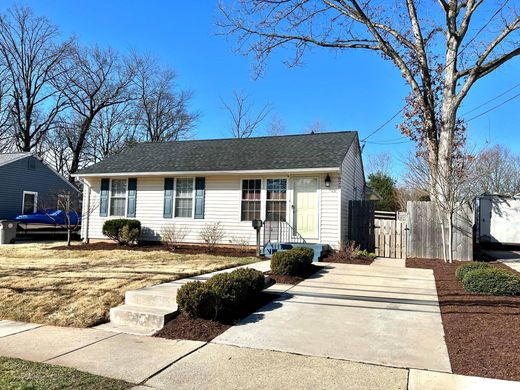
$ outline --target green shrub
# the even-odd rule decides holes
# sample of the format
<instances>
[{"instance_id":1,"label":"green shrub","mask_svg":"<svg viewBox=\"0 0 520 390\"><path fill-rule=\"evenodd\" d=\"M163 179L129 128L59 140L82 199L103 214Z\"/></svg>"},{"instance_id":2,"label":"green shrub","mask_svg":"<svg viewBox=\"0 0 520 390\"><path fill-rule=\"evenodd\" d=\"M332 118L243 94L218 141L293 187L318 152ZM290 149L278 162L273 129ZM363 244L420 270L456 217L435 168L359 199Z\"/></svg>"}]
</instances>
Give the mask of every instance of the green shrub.
<instances>
[{"instance_id":1,"label":"green shrub","mask_svg":"<svg viewBox=\"0 0 520 390\"><path fill-rule=\"evenodd\" d=\"M121 245L129 245L134 243L137 239L141 232L141 224L139 220L127 219L110 219L105 221L103 225L102 232L103 234L116 242Z\"/></svg>"},{"instance_id":2,"label":"green shrub","mask_svg":"<svg viewBox=\"0 0 520 390\"><path fill-rule=\"evenodd\" d=\"M178 290L176 298L179 309L181 312L185 313L190 317L195 318L216 319L216 298L210 286L204 282L198 281L193 281L185 284Z\"/></svg>"},{"instance_id":3,"label":"green shrub","mask_svg":"<svg viewBox=\"0 0 520 390\"><path fill-rule=\"evenodd\" d=\"M506 270L492 267L475 269L466 273L463 279L463 283L465 290L471 292L498 295L520 295L520 278L515 274Z\"/></svg>"},{"instance_id":4,"label":"green shrub","mask_svg":"<svg viewBox=\"0 0 520 390\"><path fill-rule=\"evenodd\" d=\"M259 292L263 290L265 286L265 279L264 274L260 271L250 268L240 268L235 270L230 273L231 276L240 279L244 283L249 291L254 294Z\"/></svg>"},{"instance_id":5,"label":"green shrub","mask_svg":"<svg viewBox=\"0 0 520 390\"><path fill-rule=\"evenodd\" d=\"M177 294L177 301L180 311L184 312L191 317L199 317L209 319L216 319L222 321L228 321L236 319L246 307L250 299L264 288L264 276L262 272L248 268L241 268L228 273L220 273L213 276L205 282L196 281L188 283L180 288Z\"/></svg>"},{"instance_id":6,"label":"green shrub","mask_svg":"<svg viewBox=\"0 0 520 390\"><path fill-rule=\"evenodd\" d=\"M215 310L216 308L216 317L220 320L224 321L236 318L241 309L246 305L248 299L252 294L244 280L237 277L233 277L230 273L222 273L213 276L206 282L211 289L215 297L216 301Z\"/></svg>"},{"instance_id":7,"label":"green shrub","mask_svg":"<svg viewBox=\"0 0 520 390\"><path fill-rule=\"evenodd\" d=\"M464 276L469 272L473 271L473 270L490 268L491 266L490 264L482 262L469 262L467 263L462 265L457 268L455 274L458 280L463 280Z\"/></svg>"},{"instance_id":8,"label":"green shrub","mask_svg":"<svg viewBox=\"0 0 520 390\"><path fill-rule=\"evenodd\" d=\"M293 252L295 252L299 253L303 257L302 261L306 263L312 263L314 256L314 250L313 248L305 247L297 247L292 249Z\"/></svg>"},{"instance_id":9,"label":"green shrub","mask_svg":"<svg viewBox=\"0 0 520 390\"><path fill-rule=\"evenodd\" d=\"M355 253L356 256L363 257L374 258L377 256L376 254L365 249L366 250L359 250L356 252Z\"/></svg>"},{"instance_id":10,"label":"green shrub","mask_svg":"<svg viewBox=\"0 0 520 390\"><path fill-rule=\"evenodd\" d=\"M307 249L311 248L295 248L290 250L277 252L273 254L271 261L271 271L276 274L282 275L299 276L303 275L308 270L312 263L312 257Z\"/></svg>"}]
</instances>

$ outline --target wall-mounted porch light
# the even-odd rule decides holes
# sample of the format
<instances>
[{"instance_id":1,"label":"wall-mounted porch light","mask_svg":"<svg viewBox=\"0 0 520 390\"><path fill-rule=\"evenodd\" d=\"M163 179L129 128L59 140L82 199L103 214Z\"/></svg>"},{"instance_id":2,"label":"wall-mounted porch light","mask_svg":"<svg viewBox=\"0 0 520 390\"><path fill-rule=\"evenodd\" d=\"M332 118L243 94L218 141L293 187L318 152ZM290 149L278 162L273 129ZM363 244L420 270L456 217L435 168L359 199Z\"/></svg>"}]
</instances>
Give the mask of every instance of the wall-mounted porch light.
<instances>
[{"instance_id":1,"label":"wall-mounted porch light","mask_svg":"<svg viewBox=\"0 0 520 390\"><path fill-rule=\"evenodd\" d=\"M331 183L331 179L329 175L328 173L325 179L325 187L329 188Z\"/></svg>"}]
</instances>

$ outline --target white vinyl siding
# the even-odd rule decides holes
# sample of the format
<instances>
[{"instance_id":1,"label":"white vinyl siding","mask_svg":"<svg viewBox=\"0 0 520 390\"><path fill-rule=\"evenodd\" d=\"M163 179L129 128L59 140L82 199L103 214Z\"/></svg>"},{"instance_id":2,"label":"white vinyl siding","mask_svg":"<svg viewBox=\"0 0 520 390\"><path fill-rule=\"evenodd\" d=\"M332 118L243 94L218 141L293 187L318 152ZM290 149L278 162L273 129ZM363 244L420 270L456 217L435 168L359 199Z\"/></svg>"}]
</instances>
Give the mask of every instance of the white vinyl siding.
<instances>
[{"instance_id":1,"label":"white vinyl siding","mask_svg":"<svg viewBox=\"0 0 520 390\"><path fill-rule=\"evenodd\" d=\"M164 177L138 177L138 184L136 214L136 218L141 221L143 228L143 239L152 240L160 239L161 228L174 224L178 226L186 226L189 231L185 239L186 242L201 243L200 232L203 226L208 223L220 222L225 232L225 237L221 244L229 244L243 240L247 241L251 245L255 244L256 237L250 221L241 221L242 187L243 176L207 176L205 180L205 212L204 219L163 219ZM324 182L326 174L320 175L306 175L320 178L320 236L321 242L337 247L339 240L339 228L340 191L338 187L339 176L330 174L332 181L330 188L326 188ZM89 239L107 239L101 234L103 222L109 218L99 216L99 202L100 178L89 178L88 181L92 188L90 203L97 208L90 214L89 229ZM291 181L295 176L287 177L287 210L291 210L292 197L291 192L292 186ZM265 184L268 179L277 178L265 175L254 178L262 181L261 199L260 204L265 203ZM264 219L265 210L262 205L261 218ZM292 219L289 212L288 219L290 224Z\"/></svg>"}]
</instances>

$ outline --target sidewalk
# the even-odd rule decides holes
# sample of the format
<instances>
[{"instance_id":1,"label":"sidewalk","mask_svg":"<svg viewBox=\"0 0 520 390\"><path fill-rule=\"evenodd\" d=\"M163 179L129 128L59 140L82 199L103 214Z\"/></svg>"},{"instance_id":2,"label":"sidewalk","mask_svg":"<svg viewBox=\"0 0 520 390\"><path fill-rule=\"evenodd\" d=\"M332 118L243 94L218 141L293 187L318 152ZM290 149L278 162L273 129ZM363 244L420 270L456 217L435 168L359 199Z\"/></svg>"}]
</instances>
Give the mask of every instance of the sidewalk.
<instances>
[{"instance_id":1,"label":"sidewalk","mask_svg":"<svg viewBox=\"0 0 520 390\"><path fill-rule=\"evenodd\" d=\"M255 389L260 388L283 389L287 388L314 389L407 389L414 390L485 389L510 390L520 388L520 383L473 377L467 377L431 371L387 367L344 360L294 354L183 340L179 341L109 332L92 329L80 329L33 325L0 320L0 355L64 366L111 378L124 380L136 384L135 389L194 389L207 388L230 389Z\"/></svg>"}]
</instances>

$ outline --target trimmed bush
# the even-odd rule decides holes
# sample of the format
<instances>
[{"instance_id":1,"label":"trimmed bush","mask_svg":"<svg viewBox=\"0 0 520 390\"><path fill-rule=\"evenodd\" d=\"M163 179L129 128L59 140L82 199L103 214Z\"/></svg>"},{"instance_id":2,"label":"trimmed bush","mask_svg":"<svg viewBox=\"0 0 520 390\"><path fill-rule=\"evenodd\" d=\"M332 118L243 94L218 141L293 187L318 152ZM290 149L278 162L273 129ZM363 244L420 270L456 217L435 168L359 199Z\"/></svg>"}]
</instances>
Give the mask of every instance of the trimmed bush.
<instances>
[{"instance_id":1,"label":"trimmed bush","mask_svg":"<svg viewBox=\"0 0 520 390\"><path fill-rule=\"evenodd\" d=\"M455 274L458 280L463 280L464 276L469 272L473 271L474 270L482 269L491 268L491 265L487 263L481 262L469 262L467 263L462 265L457 268Z\"/></svg>"},{"instance_id":2,"label":"trimmed bush","mask_svg":"<svg viewBox=\"0 0 520 390\"><path fill-rule=\"evenodd\" d=\"M254 294L259 292L263 290L265 286L265 279L264 274L260 271L250 268L240 268L235 270L230 273L231 276L240 279L244 283L249 291Z\"/></svg>"},{"instance_id":3,"label":"trimmed bush","mask_svg":"<svg viewBox=\"0 0 520 390\"><path fill-rule=\"evenodd\" d=\"M193 281L185 284L178 290L176 298L180 311L185 313L190 317L195 318L216 319L216 314L217 304L215 295L209 285L200 281Z\"/></svg>"},{"instance_id":4,"label":"trimmed bush","mask_svg":"<svg viewBox=\"0 0 520 390\"><path fill-rule=\"evenodd\" d=\"M264 276L262 272L253 269L245 268L241 268L228 273L221 273L213 276L205 282L196 281L188 283L180 288L177 294L177 302L181 311L194 318L198 317L209 319L217 319L223 321L230 321L236 319L247 305L249 300L264 288Z\"/></svg>"},{"instance_id":5,"label":"trimmed bush","mask_svg":"<svg viewBox=\"0 0 520 390\"><path fill-rule=\"evenodd\" d=\"M312 263L313 250L309 248L295 248L290 250L277 252L273 254L270 266L273 273L281 275L300 276L304 274L308 270Z\"/></svg>"},{"instance_id":6,"label":"trimmed bush","mask_svg":"<svg viewBox=\"0 0 520 390\"><path fill-rule=\"evenodd\" d=\"M105 221L103 225L102 232L104 235L115 241L120 245L129 245L134 243L137 239L141 232L141 224L139 220L127 219L110 219Z\"/></svg>"},{"instance_id":7,"label":"trimmed bush","mask_svg":"<svg viewBox=\"0 0 520 390\"><path fill-rule=\"evenodd\" d=\"M312 263L314 256L314 250L313 248L305 247L297 247L292 249L292 251L299 253L302 257L302 261L305 263Z\"/></svg>"},{"instance_id":8,"label":"trimmed bush","mask_svg":"<svg viewBox=\"0 0 520 390\"><path fill-rule=\"evenodd\" d=\"M206 282L211 289L216 299L216 315L219 320L230 320L235 318L240 310L240 309L244 307L248 299L252 294L244 280L233 276L229 273L221 273L213 276Z\"/></svg>"},{"instance_id":9,"label":"trimmed bush","mask_svg":"<svg viewBox=\"0 0 520 390\"><path fill-rule=\"evenodd\" d=\"M515 274L506 270L493 267L474 269L466 273L463 279L463 283L465 290L470 292L497 295L520 295L520 278Z\"/></svg>"}]
</instances>

